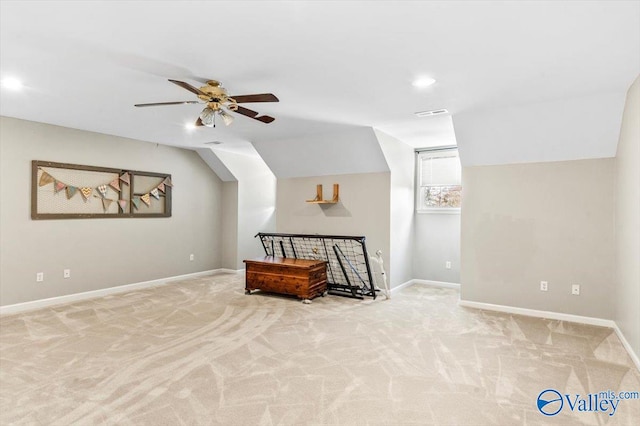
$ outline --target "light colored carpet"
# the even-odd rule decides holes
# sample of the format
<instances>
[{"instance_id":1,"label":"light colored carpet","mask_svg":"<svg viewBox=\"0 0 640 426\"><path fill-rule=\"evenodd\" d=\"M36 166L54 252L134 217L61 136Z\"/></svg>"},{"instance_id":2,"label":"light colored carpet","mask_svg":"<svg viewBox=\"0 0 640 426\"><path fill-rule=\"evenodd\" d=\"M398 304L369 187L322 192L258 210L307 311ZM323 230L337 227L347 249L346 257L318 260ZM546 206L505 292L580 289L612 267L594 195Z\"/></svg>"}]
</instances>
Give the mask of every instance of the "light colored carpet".
<instances>
[{"instance_id":1,"label":"light colored carpet","mask_svg":"<svg viewBox=\"0 0 640 426\"><path fill-rule=\"evenodd\" d=\"M615 415L572 411L565 407L556 417L545 417L536 409L536 400L541 391L551 387L568 394L584 394L608 390L640 391L640 376L611 329L460 308L457 291L416 285L402 290L391 300L362 301L334 296L316 299L309 306L290 298L260 294L245 295L242 275L226 274L187 280L159 287L0 318L0 422L4 424L231 425L423 425L612 424L633 425L640 419L640 401L620 401Z\"/></svg>"}]
</instances>

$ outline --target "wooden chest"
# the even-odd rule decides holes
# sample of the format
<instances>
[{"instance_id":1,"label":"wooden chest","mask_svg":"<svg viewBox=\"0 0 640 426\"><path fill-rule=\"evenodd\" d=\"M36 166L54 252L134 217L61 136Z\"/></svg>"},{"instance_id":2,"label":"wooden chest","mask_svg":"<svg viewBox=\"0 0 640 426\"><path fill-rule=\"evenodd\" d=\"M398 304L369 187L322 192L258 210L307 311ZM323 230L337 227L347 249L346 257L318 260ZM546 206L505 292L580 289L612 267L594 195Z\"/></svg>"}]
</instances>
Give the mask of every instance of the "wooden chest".
<instances>
[{"instance_id":1,"label":"wooden chest","mask_svg":"<svg viewBox=\"0 0 640 426\"><path fill-rule=\"evenodd\" d=\"M327 289L326 262L318 260L308 260L265 256L265 257L248 260L244 260L246 267L246 281L245 290L247 294L256 289L281 294L294 295L304 300L308 300L320 295L324 295Z\"/></svg>"}]
</instances>

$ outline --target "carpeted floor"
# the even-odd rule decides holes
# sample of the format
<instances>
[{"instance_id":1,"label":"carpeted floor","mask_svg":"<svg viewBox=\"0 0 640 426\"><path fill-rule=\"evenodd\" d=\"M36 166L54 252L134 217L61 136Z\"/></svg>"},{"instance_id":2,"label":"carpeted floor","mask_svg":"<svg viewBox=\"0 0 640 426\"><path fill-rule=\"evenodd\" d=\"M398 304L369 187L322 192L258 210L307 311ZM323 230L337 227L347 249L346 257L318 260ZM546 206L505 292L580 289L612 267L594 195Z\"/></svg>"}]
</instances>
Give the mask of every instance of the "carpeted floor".
<instances>
[{"instance_id":1,"label":"carpeted floor","mask_svg":"<svg viewBox=\"0 0 640 426\"><path fill-rule=\"evenodd\" d=\"M457 291L416 285L399 291L391 300L362 301L334 296L318 298L309 306L290 298L260 294L244 295L242 275L223 274L0 318L0 424L83 425L97 424L138 425L427 425L640 424L640 400L619 401L615 414L580 411L573 397L603 391L640 391L640 376L612 329L460 308ZM574 412L567 401L557 416L545 417L535 406L539 394L550 387L570 396Z\"/></svg>"}]
</instances>

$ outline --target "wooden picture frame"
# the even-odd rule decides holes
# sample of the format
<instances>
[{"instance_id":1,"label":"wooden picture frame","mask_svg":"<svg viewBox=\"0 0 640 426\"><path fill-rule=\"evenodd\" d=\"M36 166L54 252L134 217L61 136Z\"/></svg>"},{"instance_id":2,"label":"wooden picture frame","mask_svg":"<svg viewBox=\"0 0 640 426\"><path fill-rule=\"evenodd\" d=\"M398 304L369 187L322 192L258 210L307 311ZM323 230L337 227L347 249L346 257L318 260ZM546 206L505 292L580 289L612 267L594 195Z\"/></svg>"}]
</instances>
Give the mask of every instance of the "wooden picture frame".
<instances>
[{"instance_id":1,"label":"wooden picture frame","mask_svg":"<svg viewBox=\"0 0 640 426\"><path fill-rule=\"evenodd\" d=\"M171 174L72 164L32 160L31 216L32 220L61 219L130 218L171 217L172 195ZM119 191L110 185L115 181L119 183ZM148 197L149 203L141 201L142 196ZM128 183L120 178L128 175ZM82 194L83 188L88 192L87 196ZM102 187L104 194L97 188ZM153 191L157 197L150 195Z\"/></svg>"}]
</instances>

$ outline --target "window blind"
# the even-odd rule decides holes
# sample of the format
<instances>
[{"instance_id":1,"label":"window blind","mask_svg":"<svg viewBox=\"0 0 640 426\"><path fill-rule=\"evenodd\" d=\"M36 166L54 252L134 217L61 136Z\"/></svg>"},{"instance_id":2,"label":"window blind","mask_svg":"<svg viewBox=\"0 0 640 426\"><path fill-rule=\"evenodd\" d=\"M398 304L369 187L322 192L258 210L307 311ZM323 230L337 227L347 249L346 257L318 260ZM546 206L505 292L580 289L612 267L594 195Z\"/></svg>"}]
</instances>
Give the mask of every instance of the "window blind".
<instances>
[{"instance_id":1,"label":"window blind","mask_svg":"<svg viewBox=\"0 0 640 426\"><path fill-rule=\"evenodd\" d=\"M434 186L457 185L461 185L461 166L457 152L442 152L438 153L421 153L421 186Z\"/></svg>"}]
</instances>

